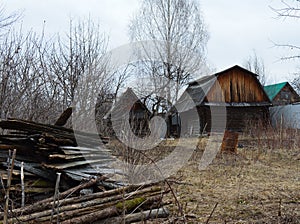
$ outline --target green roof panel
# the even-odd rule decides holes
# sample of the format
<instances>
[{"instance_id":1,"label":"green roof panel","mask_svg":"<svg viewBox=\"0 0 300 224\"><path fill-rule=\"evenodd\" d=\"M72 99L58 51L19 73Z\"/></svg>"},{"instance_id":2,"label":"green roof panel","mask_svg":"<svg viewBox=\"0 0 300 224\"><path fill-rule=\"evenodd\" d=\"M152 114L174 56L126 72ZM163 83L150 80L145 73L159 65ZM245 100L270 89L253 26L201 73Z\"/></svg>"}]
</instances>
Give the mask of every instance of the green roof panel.
<instances>
[{"instance_id":1,"label":"green roof panel","mask_svg":"<svg viewBox=\"0 0 300 224\"><path fill-rule=\"evenodd\" d=\"M287 83L288 82L283 82L281 83L276 84L265 86L264 85L264 89L268 96L271 101L272 101L281 90Z\"/></svg>"}]
</instances>

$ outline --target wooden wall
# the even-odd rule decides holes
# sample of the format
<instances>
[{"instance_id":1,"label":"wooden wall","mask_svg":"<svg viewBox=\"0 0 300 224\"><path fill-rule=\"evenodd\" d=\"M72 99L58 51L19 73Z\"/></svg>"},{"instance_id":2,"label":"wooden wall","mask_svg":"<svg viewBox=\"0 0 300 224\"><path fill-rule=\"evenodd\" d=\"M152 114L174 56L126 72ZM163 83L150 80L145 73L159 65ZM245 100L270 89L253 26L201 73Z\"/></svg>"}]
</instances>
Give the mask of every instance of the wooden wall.
<instances>
[{"instance_id":1,"label":"wooden wall","mask_svg":"<svg viewBox=\"0 0 300 224\"><path fill-rule=\"evenodd\" d=\"M299 102L299 96L292 87L288 84L286 84L276 96L273 100L272 104L273 103L275 105L284 105L291 104L297 102Z\"/></svg>"},{"instance_id":2,"label":"wooden wall","mask_svg":"<svg viewBox=\"0 0 300 224\"><path fill-rule=\"evenodd\" d=\"M224 119L226 119L226 123L225 127L227 130L242 131L246 128L250 128L250 126L255 125L260 122L267 122L269 118L269 112L268 107L259 106L254 107L248 106L250 107L226 107L226 116L216 107L213 108L208 106L202 106L198 108L198 112L201 117L201 122L200 126L201 132L205 129L205 131L223 131L223 125ZM211 130L212 126L211 124L212 120L212 116L217 125L215 126L215 130ZM215 111L213 116L211 111ZM217 112L220 111L220 113Z\"/></svg>"},{"instance_id":3,"label":"wooden wall","mask_svg":"<svg viewBox=\"0 0 300 224\"><path fill-rule=\"evenodd\" d=\"M234 102L238 103L243 102L268 102L269 100L258 80L249 72L236 68L227 71L220 75L218 75L218 82L215 83L209 91L205 100L207 102L224 102L229 103ZM223 92L220 92L220 87Z\"/></svg>"}]
</instances>

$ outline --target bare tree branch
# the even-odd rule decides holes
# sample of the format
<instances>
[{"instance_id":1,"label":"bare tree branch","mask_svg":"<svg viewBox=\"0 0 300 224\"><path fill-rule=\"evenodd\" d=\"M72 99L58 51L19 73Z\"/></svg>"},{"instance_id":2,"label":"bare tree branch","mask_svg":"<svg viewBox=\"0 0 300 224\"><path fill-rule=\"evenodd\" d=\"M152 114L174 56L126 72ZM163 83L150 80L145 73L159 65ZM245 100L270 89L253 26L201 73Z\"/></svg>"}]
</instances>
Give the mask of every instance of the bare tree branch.
<instances>
[{"instance_id":1,"label":"bare tree branch","mask_svg":"<svg viewBox=\"0 0 300 224\"><path fill-rule=\"evenodd\" d=\"M0 34L3 35L3 31L8 29L17 21L21 18L21 13L16 11L11 13L12 14L6 15L5 9L3 5L0 5Z\"/></svg>"},{"instance_id":2,"label":"bare tree branch","mask_svg":"<svg viewBox=\"0 0 300 224\"><path fill-rule=\"evenodd\" d=\"M258 78L261 84L264 85L265 85L267 77L265 65L263 60L257 56L256 52L254 51L253 50L253 55L251 55L245 60L244 64L245 68L254 73L258 75Z\"/></svg>"},{"instance_id":3,"label":"bare tree branch","mask_svg":"<svg viewBox=\"0 0 300 224\"><path fill-rule=\"evenodd\" d=\"M147 40L158 41L153 50L147 51L148 46L143 47L145 57L137 64L137 74L143 74L144 78L148 76L148 81L152 80L152 86L159 92L165 92L166 99L163 102L160 98L153 95L153 100L157 99L161 103L169 102L168 105L177 100L180 87L186 84L196 73L199 75L203 74L201 70L206 66L206 46L208 38L208 33L199 7L195 0L143 0L140 10L134 17L129 26L129 33L132 41L143 41ZM145 91L145 87L143 84L143 92L145 97L149 98L150 92ZM153 60L153 51L157 56L158 60ZM197 60L193 57L197 54ZM170 86L172 82L176 84Z\"/></svg>"}]
</instances>

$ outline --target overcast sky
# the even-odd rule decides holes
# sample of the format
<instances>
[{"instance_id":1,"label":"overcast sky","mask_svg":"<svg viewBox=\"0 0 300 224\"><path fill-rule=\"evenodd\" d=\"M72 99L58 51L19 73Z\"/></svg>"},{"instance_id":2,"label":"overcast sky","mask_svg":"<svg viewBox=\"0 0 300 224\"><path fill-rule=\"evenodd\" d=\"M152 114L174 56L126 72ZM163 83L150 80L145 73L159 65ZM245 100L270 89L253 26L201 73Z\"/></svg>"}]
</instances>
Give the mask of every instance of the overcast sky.
<instances>
[{"instance_id":1,"label":"overcast sky","mask_svg":"<svg viewBox=\"0 0 300 224\"><path fill-rule=\"evenodd\" d=\"M277 0L201 0L200 3L204 18L209 30L210 38L208 44L208 61L218 72L236 64L243 65L244 61L255 51L257 55L263 59L268 72L268 83L284 81L290 81L297 70L297 64L300 64L295 61L280 61L279 57L286 56L291 52L290 49L281 49L274 46L274 42L281 44L291 43L300 46L300 34L299 29L300 21L289 19L278 19L270 7L279 7L283 5ZM110 43L110 49L128 43L128 31L127 27L131 17L139 6L139 0L2 0L3 5L7 13L18 10L23 10L22 26L24 30L32 29L37 32L41 32L45 20L46 33L52 34L67 32L70 18L85 18L90 16L102 25L104 31L109 35Z\"/></svg>"}]
</instances>

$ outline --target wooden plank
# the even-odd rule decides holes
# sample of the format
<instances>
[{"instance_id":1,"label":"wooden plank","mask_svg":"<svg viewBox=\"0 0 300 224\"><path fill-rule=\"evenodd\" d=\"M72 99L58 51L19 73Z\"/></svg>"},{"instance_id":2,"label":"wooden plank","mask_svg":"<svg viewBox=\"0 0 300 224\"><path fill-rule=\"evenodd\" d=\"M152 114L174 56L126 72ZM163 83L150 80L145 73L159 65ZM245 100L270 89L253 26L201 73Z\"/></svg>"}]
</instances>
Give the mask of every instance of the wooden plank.
<instances>
[{"instance_id":1,"label":"wooden plank","mask_svg":"<svg viewBox=\"0 0 300 224\"><path fill-rule=\"evenodd\" d=\"M55 123L55 125L60 126L64 126L67 122L70 117L71 117L72 113L72 107L67 108L64 112L63 110L63 112Z\"/></svg>"},{"instance_id":2,"label":"wooden plank","mask_svg":"<svg viewBox=\"0 0 300 224\"><path fill-rule=\"evenodd\" d=\"M78 151L76 150L81 151L90 151L88 150L99 151L99 150L102 151L108 152L112 151L104 147L99 146L95 148L86 147L80 146L61 146L60 148L64 150L73 150Z\"/></svg>"},{"instance_id":3,"label":"wooden plank","mask_svg":"<svg viewBox=\"0 0 300 224\"><path fill-rule=\"evenodd\" d=\"M115 160L113 159L100 159L96 160L92 160L78 161L62 164L44 164L44 167L52 169L55 169L60 170L69 168L79 166L93 164L98 163L102 164L101 163L113 162Z\"/></svg>"},{"instance_id":4,"label":"wooden plank","mask_svg":"<svg viewBox=\"0 0 300 224\"><path fill-rule=\"evenodd\" d=\"M97 133L89 133L78 131L76 129L76 139L75 138L74 131L71 129L59 126L52 125L46 124L42 124L34 122L22 120L20 119L11 119L7 120L0 120L0 128L4 129L21 131L33 134L40 133L38 134L47 133L57 138L69 139L73 141L75 145L77 139L78 139L83 143L87 144L88 145L97 145L102 137ZM108 140L107 138L103 138L102 142L106 144Z\"/></svg>"},{"instance_id":5,"label":"wooden plank","mask_svg":"<svg viewBox=\"0 0 300 224\"><path fill-rule=\"evenodd\" d=\"M100 159L100 158L104 159L108 159L112 158L112 156L99 153L94 154L90 153L87 153L83 154L71 155L55 154L49 155L49 158L52 159L63 159L68 160L83 159L81 160L90 159Z\"/></svg>"},{"instance_id":6,"label":"wooden plank","mask_svg":"<svg viewBox=\"0 0 300 224\"><path fill-rule=\"evenodd\" d=\"M124 175L124 172L121 170L117 169L113 169L106 167L101 167L96 168L92 167L86 167L88 168L76 169L70 169L66 170L66 172L70 172L79 173L79 172L83 173L96 175L97 174L117 174Z\"/></svg>"},{"instance_id":7,"label":"wooden plank","mask_svg":"<svg viewBox=\"0 0 300 224\"><path fill-rule=\"evenodd\" d=\"M38 176L42 178L47 179L51 181L55 181L56 179L55 172L51 171L52 170L47 170L43 169L41 165L36 163L30 163L32 164L26 163L24 163L24 170L28 172ZM21 168L21 162L19 161L15 161L15 167ZM1 163L5 168L7 165L7 163L3 162Z\"/></svg>"}]
</instances>

